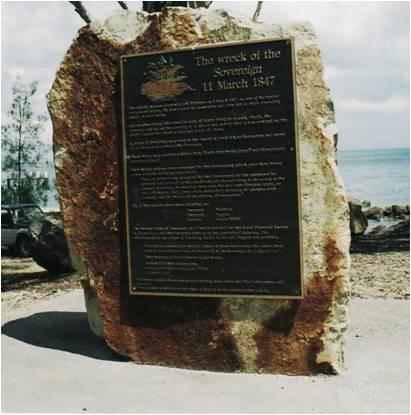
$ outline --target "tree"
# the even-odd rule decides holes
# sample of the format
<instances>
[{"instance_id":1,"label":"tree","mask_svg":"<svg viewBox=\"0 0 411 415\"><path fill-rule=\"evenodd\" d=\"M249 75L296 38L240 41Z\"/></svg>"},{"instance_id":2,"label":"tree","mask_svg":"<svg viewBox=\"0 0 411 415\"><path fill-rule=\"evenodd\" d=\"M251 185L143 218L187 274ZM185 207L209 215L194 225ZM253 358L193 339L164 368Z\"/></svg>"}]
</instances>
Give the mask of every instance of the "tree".
<instances>
[{"instance_id":1,"label":"tree","mask_svg":"<svg viewBox=\"0 0 411 415\"><path fill-rule=\"evenodd\" d=\"M12 101L11 108L8 114L8 123L2 126L2 168L3 174L1 203L35 203L46 204L50 185L47 177L40 177L33 170L39 167L45 160L46 151L50 148L40 141L40 133L43 128L43 124L46 119L45 115L34 115L32 108L32 100L37 90L38 83L36 81L25 84L18 77L12 86Z\"/></svg>"}]
</instances>

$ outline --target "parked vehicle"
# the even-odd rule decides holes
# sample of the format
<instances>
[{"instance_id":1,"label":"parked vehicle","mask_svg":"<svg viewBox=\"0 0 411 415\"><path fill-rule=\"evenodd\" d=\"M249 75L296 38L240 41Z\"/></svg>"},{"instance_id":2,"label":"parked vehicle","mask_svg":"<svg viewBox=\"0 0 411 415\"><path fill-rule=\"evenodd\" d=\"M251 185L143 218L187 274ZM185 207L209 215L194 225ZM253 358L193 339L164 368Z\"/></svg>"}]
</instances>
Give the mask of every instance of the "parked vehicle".
<instances>
[{"instance_id":1,"label":"parked vehicle","mask_svg":"<svg viewBox=\"0 0 411 415\"><path fill-rule=\"evenodd\" d=\"M35 204L20 204L16 205L1 205L1 245L7 247L11 253L15 253L19 256L24 257L30 256L31 247L29 225L29 216L37 212L42 212L41 208Z\"/></svg>"}]
</instances>

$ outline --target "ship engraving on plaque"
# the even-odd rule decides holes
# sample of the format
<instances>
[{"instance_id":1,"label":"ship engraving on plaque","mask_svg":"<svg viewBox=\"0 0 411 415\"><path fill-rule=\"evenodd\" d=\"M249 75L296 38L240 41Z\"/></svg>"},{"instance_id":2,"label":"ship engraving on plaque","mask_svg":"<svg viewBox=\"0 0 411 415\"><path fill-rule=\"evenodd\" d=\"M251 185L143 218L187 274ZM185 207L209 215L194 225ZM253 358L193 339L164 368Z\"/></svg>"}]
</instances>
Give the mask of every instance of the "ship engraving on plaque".
<instances>
[{"instance_id":1,"label":"ship engraving on plaque","mask_svg":"<svg viewBox=\"0 0 411 415\"><path fill-rule=\"evenodd\" d=\"M297 135L294 49L293 38L218 45L121 57L121 77L123 172L125 207L121 213L125 223L127 250L127 277L130 295L233 296L267 298L303 298L301 221L300 210L298 141Z\"/></svg>"}]
</instances>

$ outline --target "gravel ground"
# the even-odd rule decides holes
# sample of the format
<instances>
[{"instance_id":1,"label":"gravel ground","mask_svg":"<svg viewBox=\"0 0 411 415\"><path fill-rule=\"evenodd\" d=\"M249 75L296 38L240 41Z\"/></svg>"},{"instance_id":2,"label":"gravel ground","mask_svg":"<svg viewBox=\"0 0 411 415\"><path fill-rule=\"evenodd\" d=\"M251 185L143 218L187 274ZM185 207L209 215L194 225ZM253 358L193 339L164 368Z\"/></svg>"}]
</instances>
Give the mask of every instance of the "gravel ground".
<instances>
[{"instance_id":1,"label":"gravel ground","mask_svg":"<svg viewBox=\"0 0 411 415\"><path fill-rule=\"evenodd\" d=\"M80 276L76 273L70 273L59 275L52 274L36 264L31 258L21 258L6 256L2 251L1 266L2 311L7 312L44 298L51 298L81 287Z\"/></svg>"},{"instance_id":2,"label":"gravel ground","mask_svg":"<svg viewBox=\"0 0 411 415\"><path fill-rule=\"evenodd\" d=\"M54 275L40 267L30 258L19 258L7 256L2 252L1 264L2 268L1 274L2 282L2 311L6 312L47 297L51 298L61 294L81 287L80 275L76 273ZM351 285L352 297L372 299L372 298L389 299L409 299L409 276L410 256L409 252L388 252L384 253L364 254L352 254Z\"/></svg>"}]
</instances>

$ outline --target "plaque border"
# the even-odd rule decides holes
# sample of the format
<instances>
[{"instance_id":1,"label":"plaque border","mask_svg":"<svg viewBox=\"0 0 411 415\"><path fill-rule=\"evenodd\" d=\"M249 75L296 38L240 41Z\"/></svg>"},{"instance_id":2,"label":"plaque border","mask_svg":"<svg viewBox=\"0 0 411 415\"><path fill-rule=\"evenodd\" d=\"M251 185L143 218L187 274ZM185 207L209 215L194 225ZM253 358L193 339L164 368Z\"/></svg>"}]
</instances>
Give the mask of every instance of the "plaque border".
<instances>
[{"instance_id":1,"label":"plaque border","mask_svg":"<svg viewBox=\"0 0 411 415\"><path fill-rule=\"evenodd\" d=\"M275 299L280 300L300 300L304 298L305 291L304 280L304 263L302 231L303 223L301 209L301 183L300 168L301 164L299 141L297 92L295 47L295 38L291 36L286 37L268 38L244 41L221 42L217 43L198 46L185 47L178 49L165 49L160 51L129 54L120 56L121 109L122 151L124 193L125 203L125 214L127 250L128 294L134 296L186 297L209 298L235 298L271 300ZM297 177L297 189L299 228L300 277L301 295L296 296L278 295L260 295L232 294L216 294L182 293L156 292L136 291L131 291L132 281L130 246L129 219L127 176L127 163L126 140L124 97L124 62L128 58L141 56L156 55L166 53L177 53L181 51L189 51L203 49L252 44L265 43L282 40L289 41L291 45L291 60L293 83L294 119L294 123Z\"/></svg>"}]
</instances>

